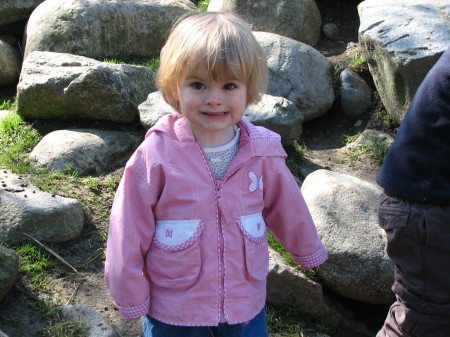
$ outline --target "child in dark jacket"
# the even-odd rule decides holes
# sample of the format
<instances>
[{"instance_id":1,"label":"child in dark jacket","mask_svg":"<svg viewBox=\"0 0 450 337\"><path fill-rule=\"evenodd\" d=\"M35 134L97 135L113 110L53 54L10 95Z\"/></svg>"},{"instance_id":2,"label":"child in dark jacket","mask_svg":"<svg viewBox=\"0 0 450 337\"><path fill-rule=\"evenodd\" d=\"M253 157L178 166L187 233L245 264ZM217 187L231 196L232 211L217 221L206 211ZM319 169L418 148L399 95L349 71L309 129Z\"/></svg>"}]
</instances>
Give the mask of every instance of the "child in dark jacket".
<instances>
[{"instance_id":1,"label":"child in dark jacket","mask_svg":"<svg viewBox=\"0 0 450 337\"><path fill-rule=\"evenodd\" d=\"M450 331L450 47L431 69L418 89L402 122L394 142L377 177L377 181L385 190L381 198L379 209L379 224L387 233L387 252L395 264L395 281L392 289L398 299L391 307L384 325L377 337L411 336L418 337L450 337Z\"/></svg>"}]
</instances>

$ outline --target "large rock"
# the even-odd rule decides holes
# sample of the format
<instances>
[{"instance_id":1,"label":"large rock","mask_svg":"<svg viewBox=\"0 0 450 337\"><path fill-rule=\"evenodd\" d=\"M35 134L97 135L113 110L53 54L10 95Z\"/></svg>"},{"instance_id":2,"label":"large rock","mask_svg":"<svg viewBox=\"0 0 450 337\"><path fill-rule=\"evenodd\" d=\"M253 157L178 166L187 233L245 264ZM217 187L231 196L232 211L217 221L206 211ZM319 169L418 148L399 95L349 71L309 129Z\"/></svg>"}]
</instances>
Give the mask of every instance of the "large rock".
<instances>
[{"instance_id":1,"label":"large rock","mask_svg":"<svg viewBox=\"0 0 450 337\"><path fill-rule=\"evenodd\" d=\"M19 260L14 250L6 248L7 247L0 246L0 302L4 298L6 294L14 283L16 277L19 269Z\"/></svg>"},{"instance_id":2,"label":"large rock","mask_svg":"<svg viewBox=\"0 0 450 337\"><path fill-rule=\"evenodd\" d=\"M347 68L342 71L340 75L341 83L341 109L344 115L350 117L356 117L366 112L371 105L372 99L372 90L366 82L354 72Z\"/></svg>"},{"instance_id":3,"label":"large rock","mask_svg":"<svg viewBox=\"0 0 450 337\"><path fill-rule=\"evenodd\" d=\"M23 21L28 19L32 12L40 3L44 2L44 0L2 0L0 3L0 26L2 26L16 22Z\"/></svg>"},{"instance_id":4,"label":"large rock","mask_svg":"<svg viewBox=\"0 0 450 337\"><path fill-rule=\"evenodd\" d=\"M130 123L138 114L138 105L145 100L149 92L154 91L154 72L147 67L108 63L80 56L69 54L37 51L30 54L24 61L17 90L17 111L21 116L33 118L50 119L84 119L107 120L115 122Z\"/></svg>"},{"instance_id":5,"label":"large rock","mask_svg":"<svg viewBox=\"0 0 450 337\"><path fill-rule=\"evenodd\" d=\"M401 122L412 99L418 87L426 74L449 45L450 37L450 0L365 0L357 6L360 19L359 39L367 60L374 81L383 103L389 113L397 122Z\"/></svg>"},{"instance_id":6,"label":"large rock","mask_svg":"<svg viewBox=\"0 0 450 337\"><path fill-rule=\"evenodd\" d=\"M1 169L0 174L0 241L10 244L19 244L30 240L22 233L25 233L40 241L51 242L65 242L77 238L81 233L84 221L84 215L82 206L77 200L54 195L41 191L36 187L28 183L21 177Z\"/></svg>"},{"instance_id":7,"label":"large rock","mask_svg":"<svg viewBox=\"0 0 450 337\"><path fill-rule=\"evenodd\" d=\"M160 91L156 91L149 94L146 100L138 106L140 119L141 123L147 130L154 126L159 119L165 115L173 113L177 113L172 106L169 105L164 99Z\"/></svg>"},{"instance_id":8,"label":"large rock","mask_svg":"<svg viewBox=\"0 0 450 337\"><path fill-rule=\"evenodd\" d=\"M30 155L30 159L36 161L39 166L47 167L53 170L58 170L63 171L69 166L81 175L98 175L107 173L119 165L124 164L131 154L138 146L141 140L140 136L126 132L106 130L84 129L72 129L70 130L60 130L52 132L43 137L39 143L33 150Z\"/></svg>"},{"instance_id":9,"label":"large rock","mask_svg":"<svg viewBox=\"0 0 450 337\"><path fill-rule=\"evenodd\" d=\"M274 305L285 306L293 305L300 311L304 313L308 313L319 319L325 319L331 325L335 326L342 322L342 316L331 307L329 302L324 295L322 285L308 278L298 270L290 266L286 263L281 255L270 248L269 251L269 272L267 280L267 302Z\"/></svg>"},{"instance_id":10,"label":"large rock","mask_svg":"<svg viewBox=\"0 0 450 337\"><path fill-rule=\"evenodd\" d=\"M255 32L254 35L264 50L268 58L269 76L269 85L267 93L273 96L280 96L289 100L295 104L303 114L304 118L304 122L323 116L329 110L333 103L335 98L334 90L332 86L331 69L331 63L320 52L305 44L276 34L264 32Z\"/></svg>"},{"instance_id":11,"label":"large rock","mask_svg":"<svg viewBox=\"0 0 450 337\"><path fill-rule=\"evenodd\" d=\"M196 11L194 4L187 0L135 0L131 1L115 0L47 0L34 11L29 19L26 31L26 37L25 56L36 50L43 51L50 51L75 54L96 58L115 57L139 59L157 57L167 37L172 25L177 18L184 14Z\"/></svg>"},{"instance_id":12,"label":"large rock","mask_svg":"<svg viewBox=\"0 0 450 337\"><path fill-rule=\"evenodd\" d=\"M269 248L269 272L267 280L267 302L274 305L282 307L293 307L302 314L308 314L320 321L322 321L331 326L344 326L351 327L354 331L358 331L361 337L371 336L368 330L362 323L355 322L351 319L352 313L336 303L334 303L324 294L322 285L304 275L303 273L288 265L280 254Z\"/></svg>"},{"instance_id":13,"label":"large rock","mask_svg":"<svg viewBox=\"0 0 450 337\"><path fill-rule=\"evenodd\" d=\"M21 67L21 56L19 50L11 45L4 41L0 40L0 86L5 86L16 85L19 78Z\"/></svg>"},{"instance_id":14,"label":"large rock","mask_svg":"<svg viewBox=\"0 0 450 337\"><path fill-rule=\"evenodd\" d=\"M85 333L87 337L119 337L119 336L105 319L93 308L85 304L77 303L73 305L67 305L59 307L59 309L63 317L66 319L79 322L83 325L85 329Z\"/></svg>"},{"instance_id":15,"label":"large rock","mask_svg":"<svg viewBox=\"0 0 450 337\"><path fill-rule=\"evenodd\" d=\"M237 0L211 0L208 7L208 11L220 11L236 13L245 18L254 31L261 31L274 33L294 39L312 46L316 44L320 36L321 26L321 16L315 0L277 0L259 1Z\"/></svg>"},{"instance_id":16,"label":"large rock","mask_svg":"<svg viewBox=\"0 0 450 337\"><path fill-rule=\"evenodd\" d=\"M256 125L265 127L277 133L281 136L282 142L284 146L292 145L294 140L298 139L302 134L303 115L299 110L295 104L285 98L267 95L263 95L262 99L257 103L249 106L245 113L245 117L251 122Z\"/></svg>"},{"instance_id":17,"label":"large rock","mask_svg":"<svg viewBox=\"0 0 450 337\"><path fill-rule=\"evenodd\" d=\"M391 288L394 280L394 267L386 252L386 242L385 233L377 224L377 209L381 191L377 185L363 181L355 177L326 170L317 170L307 176L302 186L302 191L322 240L329 253L329 260L320 266L318 275L326 286L342 296L363 302L375 304L391 304L394 298Z\"/></svg>"}]
</instances>

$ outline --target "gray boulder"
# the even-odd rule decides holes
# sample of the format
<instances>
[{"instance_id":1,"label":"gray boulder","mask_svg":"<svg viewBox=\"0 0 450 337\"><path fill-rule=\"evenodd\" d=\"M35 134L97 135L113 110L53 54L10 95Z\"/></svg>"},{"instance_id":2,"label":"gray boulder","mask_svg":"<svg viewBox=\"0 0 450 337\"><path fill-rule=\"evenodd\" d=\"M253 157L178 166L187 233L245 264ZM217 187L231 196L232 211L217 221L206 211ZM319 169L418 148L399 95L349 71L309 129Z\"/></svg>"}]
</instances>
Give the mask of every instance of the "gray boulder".
<instances>
[{"instance_id":1,"label":"gray boulder","mask_svg":"<svg viewBox=\"0 0 450 337\"><path fill-rule=\"evenodd\" d=\"M326 170L317 170L307 176L301 190L310 210L321 238L329 254L329 259L320 267L318 275L324 284L336 293L348 298L363 302L375 304L387 304L392 303L394 296L391 289L394 279L394 267L386 252L386 242L385 233L377 224L377 210L381 189L376 185L348 175L341 174Z\"/></svg>"},{"instance_id":2,"label":"gray boulder","mask_svg":"<svg viewBox=\"0 0 450 337\"><path fill-rule=\"evenodd\" d=\"M6 248L7 247L0 246L0 302L4 298L6 294L14 283L16 277L19 269L19 260L14 250Z\"/></svg>"},{"instance_id":3,"label":"gray boulder","mask_svg":"<svg viewBox=\"0 0 450 337\"><path fill-rule=\"evenodd\" d=\"M119 337L119 336L105 319L93 308L85 304L78 303L73 305L67 305L59 307L59 309L63 317L66 319L79 322L85 327L85 333L87 337Z\"/></svg>"},{"instance_id":4,"label":"gray boulder","mask_svg":"<svg viewBox=\"0 0 450 337\"><path fill-rule=\"evenodd\" d=\"M33 51L49 51L81 55L94 58L119 57L126 59L146 59L158 56L173 23L181 15L196 11L195 5L187 0L135 0L131 1L109 0L46 0L32 14L27 24L26 35L25 57Z\"/></svg>"},{"instance_id":5,"label":"gray boulder","mask_svg":"<svg viewBox=\"0 0 450 337\"><path fill-rule=\"evenodd\" d=\"M342 316L330 307L330 303L326 298L323 293L322 285L305 276L303 273L288 265L280 254L269 248L269 272L267 280L267 302L273 305L284 306L294 305L301 312L310 314L319 319L326 319L328 324L335 326L342 322Z\"/></svg>"},{"instance_id":6,"label":"gray boulder","mask_svg":"<svg viewBox=\"0 0 450 337\"><path fill-rule=\"evenodd\" d=\"M19 244L29 240L23 233L25 233L40 241L57 243L71 240L77 238L81 233L84 220L83 208L77 200L54 195L41 191L36 187L28 183L21 177L4 170L0 172L0 241L10 244Z\"/></svg>"},{"instance_id":7,"label":"gray boulder","mask_svg":"<svg viewBox=\"0 0 450 337\"><path fill-rule=\"evenodd\" d=\"M219 11L236 13L245 18L254 31L261 31L274 33L294 39L312 46L316 44L320 36L321 25L322 25L320 13L315 0L278 0L258 1L236 0L211 0L208 7L208 11Z\"/></svg>"},{"instance_id":8,"label":"gray boulder","mask_svg":"<svg viewBox=\"0 0 450 337\"><path fill-rule=\"evenodd\" d=\"M21 67L21 56L19 50L11 45L4 41L0 40L0 86L16 85L19 78Z\"/></svg>"},{"instance_id":9,"label":"gray boulder","mask_svg":"<svg viewBox=\"0 0 450 337\"><path fill-rule=\"evenodd\" d=\"M154 91L154 72L147 67L108 63L80 56L69 54L36 51L30 54L24 61L17 91L17 113L25 117L47 119L86 119L105 120L124 123L132 122L138 114L137 106L144 100L149 92Z\"/></svg>"},{"instance_id":10,"label":"gray boulder","mask_svg":"<svg viewBox=\"0 0 450 337\"><path fill-rule=\"evenodd\" d=\"M360 19L359 39L365 55L378 92L382 101L388 112L397 122L401 122L418 87L429 70L450 44L450 0L365 0L358 5L358 11Z\"/></svg>"},{"instance_id":11,"label":"gray boulder","mask_svg":"<svg viewBox=\"0 0 450 337\"><path fill-rule=\"evenodd\" d=\"M160 91L156 91L149 94L146 101L145 101L138 106L139 114L141 123L147 130L154 126L159 119L165 115L172 113L177 113L164 99Z\"/></svg>"},{"instance_id":12,"label":"gray boulder","mask_svg":"<svg viewBox=\"0 0 450 337\"><path fill-rule=\"evenodd\" d=\"M40 167L47 167L52 170L64 171L69 166L73 169L78 171L80 176L106 174L119 165L123 164L138 146L141 140L140 136L126 132L106 130L84 129L71 129L69 130L60 130L52 132L43 137L42 139L30 154L30 159L34 160Z\"/></svg>"},{"instance_id":13,"label":"gray boulder","mask_svg":"<svg viewBox=\"0 0 450 337\"><path fill-rule=\"evenodd\" d=\"M303 115L294 103L282 97L278 97L267 95L263 95L261 101L248 107L244 116L255 125L262 126L267 128L281 135L283 145L287 146L292 145L293 141L299 138L302 133Z\"/></svg>"},{"instance_id":14,"label":"gray boulder","mask_svg":"<svg viewBox=\"0 0 450 337\"><path fill-rule=\"evenodd\" d=\"M368 329L363 324L356 322L351 319L352 313L338 304L333 303L325 295L323 291L322 285L307 277L303 273L288 265L280 254L269 248L269 272L267 280L267 302L273 305L282 307L291 306L296 308L299 312L310 315L316 319L322 321L331 326L345 326L350 327L354 330L359 332L362 337L370 336Z\"/></svg>"},{"instance_id":15,"label":"gray boulder","mask_svg":"<svg viewBox=\"0 0 450 337\"><path fill-rule=\"evenodd\" d=\"M40 3L44 2L44 0L2 0L0 3L0 26L2 26L16 22L23 21L28 19L32 12Z\"/></svg>"},{"instance_id":16,"label":"gray boulder","mask_svg":"<svg viewBox=\"0 0 450 337\"><path fill-rule=\"evenodd\" d=\"M285 98L294 103L303 114L305 122L309 121L322 116L331 108L335 98L334 90L332 86L331 71L331 63L320 52L305 44L276 34L264 32L254 32L255 36L267 55L269 71L269 85L267 94L274 96L280 96Z\"/></svg>"},{"instance_id":17,"label":"gray boulder","mask_svg":"<svg viewBox=\"0 0 450 337\"><path fill-rule=\"evenodd\" d=\"M334 40L338 40L338 39L341 35L340 29L339 28L336 24L332 23L325 23L322 28L322 32L327 39Z\"/></svg>"},{"instance_id":18,"label":"gray boulder","mask_svg":"<svg viewBox=\"0 0 450 337\"><path fill-rule=\"evenodd\" d=\"M356 117L367 111L371 104L372 98L372 90L366 82L354 72L349 69L345 69L340 73L341 85L341 107L343 114L349 117Z\"/></svg>"}]
</instances>

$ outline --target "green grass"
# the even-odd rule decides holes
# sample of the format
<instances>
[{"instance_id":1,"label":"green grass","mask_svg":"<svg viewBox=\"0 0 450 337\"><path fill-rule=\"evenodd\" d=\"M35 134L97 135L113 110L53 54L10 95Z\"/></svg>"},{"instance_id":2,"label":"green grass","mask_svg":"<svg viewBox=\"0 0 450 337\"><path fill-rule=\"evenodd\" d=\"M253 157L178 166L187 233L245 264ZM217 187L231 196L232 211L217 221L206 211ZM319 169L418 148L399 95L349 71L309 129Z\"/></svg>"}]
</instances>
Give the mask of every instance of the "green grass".
<instances>
[{"instance_id":1,"label":"green grass","mask_svg":"<svg viewBox=\"0 0 450 337\"><path fill-rule=\"evenodd\" d=\"M363 54L362 53L358 53L358 54L354 56L351 60L351 68L356 69L358 69L365 66L366 62L366 60Z\"/></svg>"},{"instance_id":2,"label":"green grass","mask_svg":"<svg viewBox=\"0 0 450 337\"><path fill-rule=\"evenodd\" d=\"M303 164L303 157L304 153L306 150L306 145L302 144L299 144L298 140L294 140L292 146L286 148L286 153L287 151L288 156L286 160L286 164L289 169L293 175L298 176L298 175Z\"/></svg>"},{"instance_id":3,"label":"green grass","mask_svg":"<svg viewBox=\"0 0 450 337\"><path fill-rule=\"evenodd\" d=\"M390 142L386 139L374 138L376 139L371 139L361 144L350 151L349 152L350 164L354 165L356 160L363 154L364 154L378 165L381 166L388 151L390 147ZM361 136L361 132L352 136L344 135L344 144L347 145L357 140Z\"/></svg>"},{"instance_id":4,"label":"green grass","mask_svg":"<svg viewBox=\"0 0 450 337\"><path fill-rule=\"evenodd\" d=\"M88 336L85 332L86 329L82 323L74 320L69 320L62 318L57 309L51 313L49 323L41 335L43 337L86 337Z\"/></svg>"},{"instance_id":5,"label":"green grass","mask_svg":"<svg viewBox=\"0 0 450 337\"><path fill-rule=\"evenodd\" d=\"M384 163L384 159L389 149L390 145L390 143L386 140L380 139L376 139L374 140L368 144L364 144L362 147L363 151L368 155L368 157L374 161L380 166Z\"/></svg>"},{"instance_id":6,"label":"green grass","mask_svg":"<svg viewBox=\"0 0 450 337\"><path fill-rule=\"evenodd\" d=\"M375 112L375 116L381 121L382 121L383 126L387 128L395 128L399 126L399 125L389 113L386 112L388 111L383 110L381 111L377 111Z\"/></svg>"},{"instance_id":7,"label":"green grass","mask_svg":"<svg viewBox=\"0 0 450 337\"><path fill-rule=\"evenodd\" d=\"M200 11L202 12L206 12L207 10L207 8L209 4L210 0L206 0L202 1L199 1L197 6Z\"/></svg>"},{"instance_id":8,"label":"green grass","mask_svg":"<svg viewBox=\"0 0 450 337\"><path fill-rule=\"evenodd\" d=\"M306 276L310 278L314 278L317 273L319 267L307 270L301 268L299 265L292 256L279 242L275 237L271 231L268 231L268 241L269 245L272 249L280 254L288 265L300 271Z\"/></svg>"},{"instance_id":9,"label":"green grass","mask_svg":"<svg viewBox=\"0 0 450 337\"><path fill-rule=\"evenodd\" d=\"M16 248L15 250L19 258L19 271L24 273L25 277L30 280L30 284L33 290L44 291L49 291L49 285L45 282L47 272L57 266L54 258L40 248L35 246L32 244L25 244Z\"/></svg>"},{"instance_id":10,"label":"green grass","mask_svg":"<svg viewBox=\"0 0 450 337\"><path fill-rule=\"evenodd\" d=\"M158 58L153 58L147 61L141 62L142 63L131 62L127 62L127 61L120 58L106 58L102 60L104 62L116 64L127 64L139 66L143 66L149 68L155 72L157 72L158 69L160 64L160 59Z\"/></svg>"},{"instance_id":11,"label":"green grass","mask_svg":"<svg viewBox=\"0 0 450 337\"><path fill-rule=\"evenodd\" d=\"M267 307L266 312L266 318L267 322L268 330L271 336L276 337L295 337L303 335L302 331L302 327L300 323L293 317L297 314L293 308L284 308L276 310L276 309L271 307Z\"/></svg>"},{"instance_id":12,"label":"green grass","mask_svg":"<svg viewBox=\"0 0 450 337\"><path fill-rule=\"evenodd\" d=\"M0 168L9 168L15 172L22 173L32 170L31 166L28 160L26 159L28 154L38 143L42 137L33 127L32 125L25 123L19 115L13 113L8 115L0 120Z\"/></svg>"},{"instance_id":13,"label":"green grass","mask_svg":"<svg viewBox=\"0 0 450 337\"><path fill-rule=\"evenodd\" d=\"M43 322L45 322L45 327L39 336L46 337L85 337L85 327L79 322L62 318L58 306L58 300L56 296L45 295L56 291L54 287L48 280L47 274L57 267L56 258L42 248L29 243L13 247L19 258L19 270L26 286L31 292L31 299L30 304ZM22 325L22 322L21 320L12 322L18 326Z\"/></svg>"},{"instance_id":14,"label":"green grass","mask_svg":"<svg viewBox=\"0 0 450 337\"><path fill-rule=\"evenodd\" d=\"M154 58L152 59L141 64L141 65L149 68L155 72L157 72L158 69L160 64L160 59L158 58Z\"/></svg>"},{"instance_id":15,"label":"green grass","mask_svg":"<svg viewBox=\"0 0 450 337\"><path fill-rule=\"evenodd\" d=\"M44 327L39 333L39 337L89 337L86 333L86 327L80 322L62 317L58 304L52 302L49 298L45 299L41 296L32 295L30 301L30 305L38 315L38 317ZM28 324L25 322L18 322L18 327L22 324Z\"/></svg>"},{"instance_id":16,"label":"green grass","mask_svg":"<svg viewBox=\"0 0 450 337\"><path fill-rule=\"evenodd\" d=\"M9 110L14 108L15 106L16 105L9 100L5 101L5 99L1 105L0 103L0 110Z\"/></svg>"}]
</instances>

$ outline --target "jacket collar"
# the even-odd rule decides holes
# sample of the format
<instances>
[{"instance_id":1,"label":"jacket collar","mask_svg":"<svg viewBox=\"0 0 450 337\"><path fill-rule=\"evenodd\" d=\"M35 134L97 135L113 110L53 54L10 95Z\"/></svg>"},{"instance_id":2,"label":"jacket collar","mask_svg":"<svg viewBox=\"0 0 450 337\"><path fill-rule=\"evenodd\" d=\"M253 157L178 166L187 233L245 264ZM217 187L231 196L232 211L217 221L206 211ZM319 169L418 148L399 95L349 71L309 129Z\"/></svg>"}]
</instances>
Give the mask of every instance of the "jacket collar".
<instances>
[{"instance_id":1,"label":"jacket collar","mask_svg":"<svg viewBox=\"0 0 450 337\"><path fill-rule=\"evenodd\" d=\"M244 158L259 156L271 156L288 157L281 143L281 137L277 134L265 128L254 125L244 118L239 121L238 125L241 130L240 144L238 156ZM187 144L197 143L186 118L177 113L172 113L160 118L156 124L146 133L146 139L151 132L163 132L178 140L181 144Z\"/></svg>"}]
</instances>

